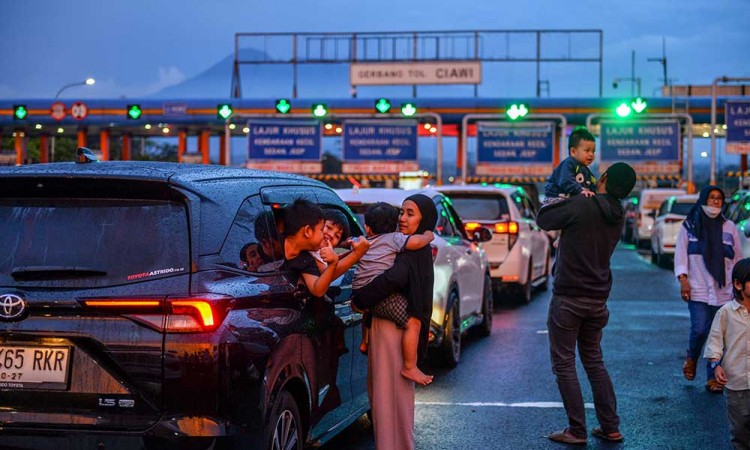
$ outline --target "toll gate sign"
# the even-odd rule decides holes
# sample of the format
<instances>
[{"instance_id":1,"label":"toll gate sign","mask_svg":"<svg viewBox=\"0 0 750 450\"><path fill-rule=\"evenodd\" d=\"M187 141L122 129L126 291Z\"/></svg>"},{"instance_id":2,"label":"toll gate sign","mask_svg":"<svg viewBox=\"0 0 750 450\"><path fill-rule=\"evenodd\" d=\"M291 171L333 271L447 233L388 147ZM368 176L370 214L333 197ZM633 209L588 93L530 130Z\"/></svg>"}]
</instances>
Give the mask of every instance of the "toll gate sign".
<instances>
[{"instance_id":1,"label":"toll gate sign","mask_svg":"<svg viewBox=\"0 0 750 450\"><path fill-rule=\"evenodd\" d=\"M615 162L621 161L629 163L639 174L672 174L679 173L681 169L680 156L680 124L675 121L603 121L601 125L600 140L601 162L599 168L600 172L605 171L608 166Z\"/></svg>"},{"instance_id":2,"label":"toll gate sign","mask_svg":"<svg viewBox=\"0 0 750 450\"><path fill-rule=\"evenodd\" d=\"M728 101L725 105L726 139L726 152L736 154L750 154L750 102Z\"/></svg>"},{"instance_id":3,"label":"toll gate sign","mask_svg":"<svg viewBox=\"0 0 750 450\"><path fill-rule=\"evenodd\" d=\"M343 160L342 171L346 173L392 173L396 172L418 170L417 155L417 122L412 120L402 120L394 121L381 120L377 121L346 121L343 125Z\"/></svg>"},{"instance_id":4,"label":"toll gate sign","mask_svg":"<svg viewBox=\"0 0 750 450\"><path fill-rule=\"evenodd\" d=\"M248 160L245 167L267 170L273 170L294 173L321 173L321 159L322 138L320 124L316 121L274 121L252 120L247 122L248 132Z\"/></svg>"},{"instance_id":5,"label":"toll gate sign","mask_svg":"<svg viewBox=\"0 0 750 450\"><path fill-rule=\"evenodd\" d=\"M543 122L508 123L480 122L477 125L477 162L476 171L477 175L548 175L552 169L554 145L554 123Z\"/></svg>"}]
</instances>

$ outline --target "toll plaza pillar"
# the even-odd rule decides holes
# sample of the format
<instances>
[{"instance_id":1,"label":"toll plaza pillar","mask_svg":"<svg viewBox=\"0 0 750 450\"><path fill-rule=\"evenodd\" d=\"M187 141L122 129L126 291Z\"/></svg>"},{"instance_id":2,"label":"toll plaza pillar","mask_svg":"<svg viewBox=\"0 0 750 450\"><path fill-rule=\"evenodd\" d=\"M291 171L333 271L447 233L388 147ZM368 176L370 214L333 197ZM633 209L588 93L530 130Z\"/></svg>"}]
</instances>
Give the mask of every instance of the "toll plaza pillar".
<instances>
[{"instance_id":1,"label":"toll plaza pillar","mask_svg":"<svg viewBox=\"0 0 750 450\"><path fill-rule=\"evenodd\" d=\"M80 147L86 147L87 145L87 129L84 127L82 127L78 129L77 134L77 146Z\"/></svg>"},{"instance_id":2,"label":"toll plaza pillar","mask_svg":"<svg viewBox=\"0 0 750 450\"><path fill-rule=\"evenodd\" d=\"M14 145L16 153L16 165L21 165L24 163L26 147L25 144L25 131L21 129L17 129L14 134Z\"/></svg>"},{"instance_id":3,"label":"toll plaza pillar","mask_svg":"<svg viewBox=\"0 0 750 450\"><path fill-rule=\"evenodd\" d=\"M40 163L49 163L49 136L43 133L40 137L40 148L39 146L40 154Z\"/></svg>"},{"instance_id":4,"label":"toll plaza pillar","mask_svg":"<svg viewBox=\"0 0 750 450\"><path fill-rule=\"evenodd\" d=\"M100 149L102 153L102 161L110 161L110 129L104 129L100 131Z\"/></svg>"},{"instance_id":5,"label":"toll plaza pillar","mask_svg":"<svg viewBox=\"0 0 750 450\"><path fill-rule=\"evenodd\" d=\"M220 160L219 164L225 166L229 165L228 159L227 144L227 137L225 133L221 133L220 136L219 160Z\"/></svg>"},{"instance_id":6,"label":"toll plaza pillar","mask_svg":"<svg viewBox=\"0 0 750 450\"><path fill-rule=\"evenodd\" d=\"M187 131L184 129L180 129L178 132L178 153L177 157L178 159L178 163L183 163L183 155L185 154L187 147Z\"/></svg>"},{"instance_id":7,"label":"toll plaza pillar","mask_svg":"<svg viewBox=\"0 0 750 450\"><path fill-rule=\"evenodd\" d=\"M132 138L130 133L122 133L122 160L127 161L131 159Z\"/></svg>"},{"instance_id":8,"label":"toll plaza pillar","mask_svg":"<svg viewBox=\"0 0 750 450\"><path fill-rule=\"evenodd\" d=\"M202 164L210 164L210 130L202 130L200 134L199 145L199 150L202 155Z\"/></svg>"}]
</instances>

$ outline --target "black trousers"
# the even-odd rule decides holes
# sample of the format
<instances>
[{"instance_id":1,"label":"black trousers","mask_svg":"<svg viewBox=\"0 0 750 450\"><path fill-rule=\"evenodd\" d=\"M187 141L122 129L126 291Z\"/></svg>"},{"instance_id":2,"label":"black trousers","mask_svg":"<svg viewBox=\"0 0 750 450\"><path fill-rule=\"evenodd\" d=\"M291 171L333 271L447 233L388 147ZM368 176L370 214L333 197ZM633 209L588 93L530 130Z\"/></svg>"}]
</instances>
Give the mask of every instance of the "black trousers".
<instances>
[{"instance_id":1,"label":"black trousers","mask_svg":"<svg viewBox=\"0 0 750 450\"><path fill-rule=\"evenodd\" d=\"M606 299L599 299L553 295L550 304L547 323L549 334L552 367L569 421L569 432L578 437L587 437L584 402L576 370L575 359L576 346L592 389L596 414L600 425L605 433L619 432L619 417L616 411L616 397L610 377L604 364L601 346L602 331L608 322L609 314L606 304Z\"/></svg>"}]
</instances>

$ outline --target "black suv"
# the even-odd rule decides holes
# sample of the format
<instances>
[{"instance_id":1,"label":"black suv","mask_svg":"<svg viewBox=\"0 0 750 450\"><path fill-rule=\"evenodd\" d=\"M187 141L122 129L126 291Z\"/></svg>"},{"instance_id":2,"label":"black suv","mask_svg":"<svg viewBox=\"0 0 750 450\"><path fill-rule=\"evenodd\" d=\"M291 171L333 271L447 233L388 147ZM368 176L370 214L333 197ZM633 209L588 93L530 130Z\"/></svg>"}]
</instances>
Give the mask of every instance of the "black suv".
<instances>
[{"instance_id":1,"label":"black suv","mask_svg":"<svg viewBox=\"0 0 750 450\"><path fill-rule=\"evenodd\" d=\"M280 269L280 246L275 209L300 197L346 213L354 236L363 232L337 194L321 183L301 176L236 168L139 162L37 164L0 170L0 419L0 436L27 435L110 438L125 435L142 437L146 448L222 448L295 449L324 442L369 410L366 388L366 358L358 351L361 317L350 308L352 270L333 283L326 298L312 298Z\"/></svg>"}]
</instances>

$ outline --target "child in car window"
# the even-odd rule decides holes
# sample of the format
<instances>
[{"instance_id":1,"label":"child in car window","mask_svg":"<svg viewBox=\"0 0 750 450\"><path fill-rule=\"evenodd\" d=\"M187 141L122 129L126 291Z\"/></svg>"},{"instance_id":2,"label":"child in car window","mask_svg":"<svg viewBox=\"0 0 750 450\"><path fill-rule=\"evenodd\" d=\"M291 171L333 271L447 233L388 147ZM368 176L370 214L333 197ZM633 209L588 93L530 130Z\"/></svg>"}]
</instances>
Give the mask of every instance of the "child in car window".
<instances>
[{"instance_id":1,"label":"child in car window","mask_svg":"<svg viewBox=\"0 0 750 450\"><path fill-rule=\"evenodd\" d=\"M257 270L263 263L263 257L259 249L259 243L246 243L240 251L240 260L244 268L249 271L253 272Z\"/></svg>"},{"instance_id":2,"label":"child in car window","mask_svg":"<svg viewBox=\"0 0 750 450\"><path fill-rule=\"evenodd\" d=\"M571 134L569 138L569 157L564 160L555 168L545 184L545 195L544 206L580 194L590 197L595 196L596 179L589 168L595 157L595 137L584 127L578 127Z\"/></svg>"},{"instance_id":3,"label":"child in car window","mask_svg":"<svg viewBox=\"0 0 750 450\"><path fill-rule=\"evenodd\" d=\"M356 271L352 286L354 290L353 301L357 304L357 291L393 265L397 253L407 250L416 250L426 247L434 238L433 232L428 230L420 235L407 235L396 231L399 218L399 210L391 205L383 202L370 205L364 215L367 238L370 242L370 248L361 259ZM400 328L405 330L402 340L403 365L400 375L422 385L429 384L434 377L424 374L417 366L417 350L421 325L418 319L407 314L407 298L401 295L389 297L371 309L370 313L376 316L393 322ZM363 327L363 340L360 346L360 351L367 353L368 337L368 329Z\"/></svg>"},{"instance_id":4,"label":"child in car window","mask_svg":"<svg viewBox=\"0 0 750 450\"><path fill-rule=\"evenodd\" d=\"M317 205L307 200L297 199L294 203L283 208L283 221L284 237L282 245L283 261L281 269L292 273L296 283L300 278L313 297L322 297L326 292L330 284L335 278L335 273L339 258L329 243L320 248L323 241L324 215L323 210ZM328 264L322 273L318 268L314 258L310 252L319 249L321 258Z\"/></svg>"}]
</instances>

